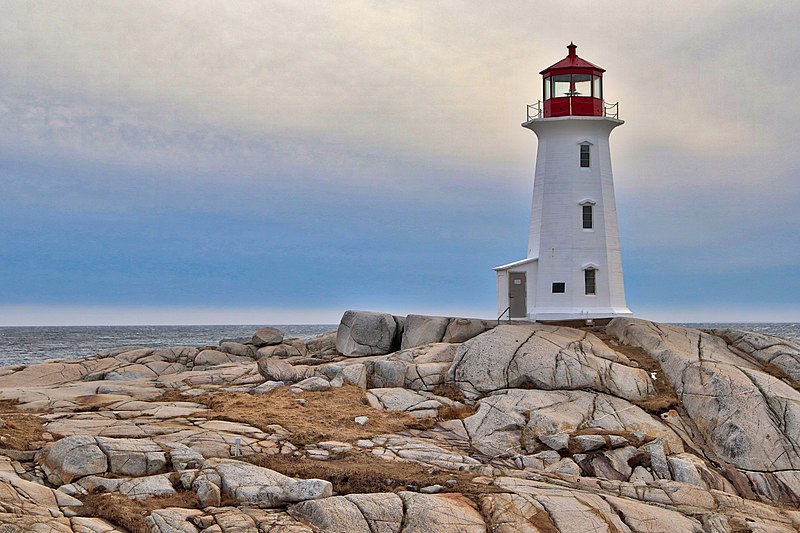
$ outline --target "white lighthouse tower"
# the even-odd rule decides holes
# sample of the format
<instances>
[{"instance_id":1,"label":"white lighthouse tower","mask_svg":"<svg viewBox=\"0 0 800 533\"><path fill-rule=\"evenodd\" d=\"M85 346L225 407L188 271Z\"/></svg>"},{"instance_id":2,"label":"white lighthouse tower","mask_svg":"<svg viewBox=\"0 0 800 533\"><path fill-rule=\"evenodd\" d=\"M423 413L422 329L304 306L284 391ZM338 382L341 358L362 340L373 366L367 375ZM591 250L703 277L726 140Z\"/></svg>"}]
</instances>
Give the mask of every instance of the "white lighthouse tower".
<instances>
[{"instance_id":1,"label":"white lighthouse tower","mask_svg":"<svg viewBox=\"0 0 800 533\"><path fill-rule=\"evenodd\" d=\"M626 305L609 143L611 130L624 123L618 119L616 104L611 107L603 101L603 69L578 57L575 44L570 43L567 57L543 71L543 101L529 107L528 119L523 125L539 137L527 258L496 268L498 316L541 321L598 318L632 315Z\"/></svg>"}]
</instances>

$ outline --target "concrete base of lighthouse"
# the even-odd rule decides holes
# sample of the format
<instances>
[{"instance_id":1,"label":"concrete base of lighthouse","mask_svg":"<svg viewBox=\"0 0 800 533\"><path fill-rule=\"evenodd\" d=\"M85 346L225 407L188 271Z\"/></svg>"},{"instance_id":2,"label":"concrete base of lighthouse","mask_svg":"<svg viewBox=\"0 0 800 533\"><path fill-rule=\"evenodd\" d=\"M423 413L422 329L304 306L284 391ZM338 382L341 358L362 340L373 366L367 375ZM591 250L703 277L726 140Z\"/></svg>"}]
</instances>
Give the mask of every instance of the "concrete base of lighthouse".
<instances>
[{"instance_id":1,"label":"concrete base of lighthouse","mask_svg":"<svg viewBox=\"0 0 800 533\"><path fill-rule=\"evenodd\" d=\"M634 315L627 307L599 306L592 306L593 296L584 296L579 305L558 307L552 306L537 306L536 290L539 261L535 257L521 260L494 268L497 275L497 310L498 318L506 318L516 320L541 321L555 321L611 318Z\"/></svg>"},{"instance_id":2,"label":"concrete base of lighthouse","mask_svg":"<svg viewBox=\"0 0 800 533\"><path fill-rule=\"evenodd\" d=\"M575 309L569 308L562 309L558 308L544 308L535 310L535 312L528 315L527 319L533 321L555 321L612 318L626 316L633 316L632 312L626 308L599 308L587 310L582 310L576 313Z\"/></svg>"}]
</instances>

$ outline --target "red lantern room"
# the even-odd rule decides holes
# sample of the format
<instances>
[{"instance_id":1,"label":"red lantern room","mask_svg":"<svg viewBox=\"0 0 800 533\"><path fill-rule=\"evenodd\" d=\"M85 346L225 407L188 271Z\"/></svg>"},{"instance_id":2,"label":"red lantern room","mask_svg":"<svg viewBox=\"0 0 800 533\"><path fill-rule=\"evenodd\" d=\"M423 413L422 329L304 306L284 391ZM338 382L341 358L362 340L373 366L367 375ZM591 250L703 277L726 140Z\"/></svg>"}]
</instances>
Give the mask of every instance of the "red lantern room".
<instances>
[{"instance_id":1,"label":"red lantern room","mask_svg":"<svg viewBox=\"0 0 800 533\"><path fill-rule=\"evenodd\" d=\"M570 43L567 57L544 70L539 73L543 75L544 91L543 114L544 118L568 116L605 116L603 101L603 92L602 75L606 70L579 57L576 53L577 46Z\"/></svg>"}]
</instances>

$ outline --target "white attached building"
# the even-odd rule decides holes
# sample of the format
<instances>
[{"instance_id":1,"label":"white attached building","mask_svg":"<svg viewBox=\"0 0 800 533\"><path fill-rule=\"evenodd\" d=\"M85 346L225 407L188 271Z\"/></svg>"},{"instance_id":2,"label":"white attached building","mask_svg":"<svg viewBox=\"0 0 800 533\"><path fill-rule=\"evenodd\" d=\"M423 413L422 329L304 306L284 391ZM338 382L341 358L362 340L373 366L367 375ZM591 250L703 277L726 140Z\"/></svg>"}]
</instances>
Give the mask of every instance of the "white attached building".
<instances>
[{"instance_id":1,"label":"white attached building","mask_svg":"<svg viewBox=\"0 0 800 533\"><path fill-rule=\"evenodd\" d=\"M557 320L599 318L632 315L626 305L609 144L611 130L624 123L617 118L616 107L604 104L602 81L603 69L578 57L571 43L567 58L541 72L544 78L544 101L529 107L529 116L523 126L533 131L538 139L538 147L527 258L497 267L497 316L533 320Z\"/></svg>"}]
</instances>

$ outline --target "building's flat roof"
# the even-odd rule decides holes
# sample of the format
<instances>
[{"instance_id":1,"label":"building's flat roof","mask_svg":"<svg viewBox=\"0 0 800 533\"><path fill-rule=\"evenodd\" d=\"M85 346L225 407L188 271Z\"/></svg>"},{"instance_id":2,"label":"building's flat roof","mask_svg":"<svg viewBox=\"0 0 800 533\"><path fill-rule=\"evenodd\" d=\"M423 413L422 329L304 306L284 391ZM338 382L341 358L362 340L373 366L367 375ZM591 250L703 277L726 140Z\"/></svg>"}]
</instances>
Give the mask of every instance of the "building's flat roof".
<instances>
[{"instance_id":1,"label":"building's flat roof","mask_svg":"<svg viewBox=\"0 0 800 533\"><path fill-rule=\"evenodd\" d=\"M496 271L505 270L519 266L521 266L533 262L538 261L538 257L534 257L532 258L528 258L510 263L492 268Z\"/></svg>"}]
</instances>

